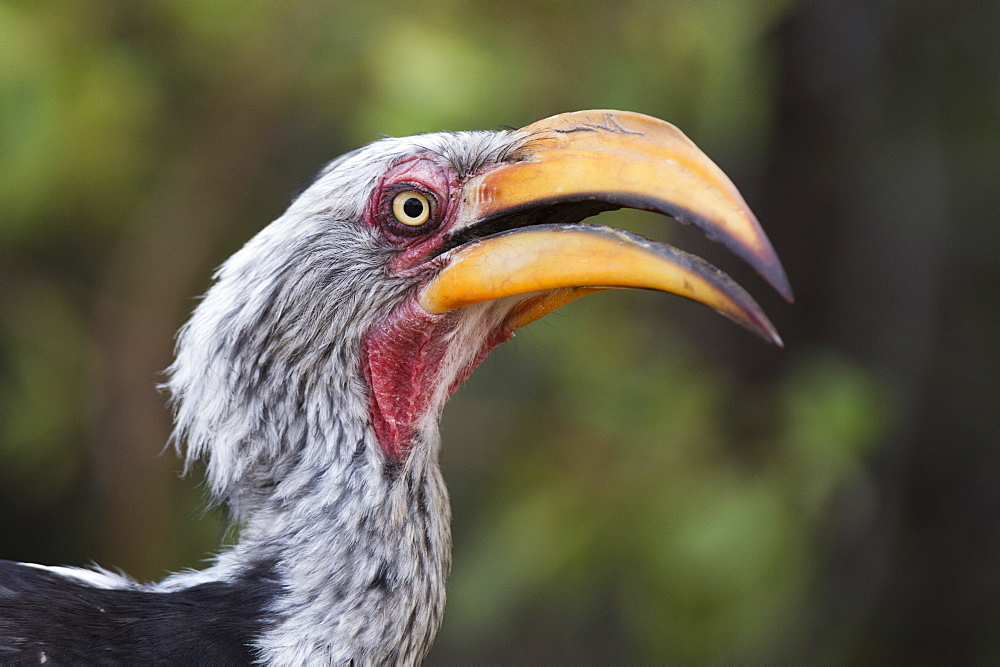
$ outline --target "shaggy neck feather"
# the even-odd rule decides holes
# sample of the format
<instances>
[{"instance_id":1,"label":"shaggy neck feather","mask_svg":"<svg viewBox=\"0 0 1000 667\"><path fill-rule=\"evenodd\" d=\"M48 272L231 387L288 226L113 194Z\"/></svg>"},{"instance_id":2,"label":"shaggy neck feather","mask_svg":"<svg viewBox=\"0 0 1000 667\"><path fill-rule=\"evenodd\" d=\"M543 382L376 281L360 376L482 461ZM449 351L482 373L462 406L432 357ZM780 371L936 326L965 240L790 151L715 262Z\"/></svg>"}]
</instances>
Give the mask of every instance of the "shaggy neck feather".
<instances>
[{"instance_id":1,"label":"shaggy neck feather","mask_svg":"<svg viewBox=\"0 0 1000 667\"><path fill-rule=\"evenodd\" d=\"M339 338L327 345L317 332L309 350L287 349L269 338L257 357L268 359L267 377L281 378L282 382L259 382L255 390L244 390L247 380L262 375L259 367L234 368L224 347L208 353L208 363L198 364L189 376L188 360L199 358L184 346L193 340L204 320L199 312L183 336L171 386L186 378L184 400L226 391L217 413L202 408L192 414L210 421L180 422L189 444L204 436L203 450L210 453L208 474L243 523L240 542L220 557L218 565L208 572L180 577L163 585L171 588L215 576L230 577L263 561L273 563L284 592L270 605L274 623L256 642L261 657L276 664L344 662L415 662L421 660L441 622L451 553L450 506L438 465L439 444L438 419L449 394L494 343L510 304L497 302L471 307L441 334L445 352L433 373L430 397L413 423L413 430L402 460L388 456L374 429L370 410L372 390L365 380L361 362L364 336L388 323L377 322L359 338Z\"/></svg>"},{"instance_id":2,"label":"shaggy neck feather","mask_svg":"<svg viewBox=\"0 0 1000 667\"><path fill-rule=\"evenodd\" d=\"M270 610L275 622L256 644L262 658L275 664L337 663L353 659L362 663L415 662L422 658L442 619L451 546L448 496L438 466L439 438L436 419L423 422L402 465L388 465L367 418L330 403L338 378L315 374L311 392L302 397L291 391L285 400L295 405L271 404L271 412L288 417L278 428L254 430L255 439L244 446L271 456L245 472L243 485L231 489L245 516L240 542L221 556L215 569L163 582L167 588L216 577L227 578L262 561L274 563L284 594L274 600ZM359 395L351 403L366 405ZM342 394L335 395L338 403L346 400Z\"/></svg>"}]
</instances>

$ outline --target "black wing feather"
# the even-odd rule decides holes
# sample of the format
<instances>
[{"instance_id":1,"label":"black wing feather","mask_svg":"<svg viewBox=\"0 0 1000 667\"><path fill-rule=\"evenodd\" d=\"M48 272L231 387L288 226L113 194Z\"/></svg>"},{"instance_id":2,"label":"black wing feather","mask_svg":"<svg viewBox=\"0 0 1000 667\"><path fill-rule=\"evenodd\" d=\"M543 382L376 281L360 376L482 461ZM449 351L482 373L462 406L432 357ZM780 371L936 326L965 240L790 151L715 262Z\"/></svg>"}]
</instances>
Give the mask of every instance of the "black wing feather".
<instances>
[{"instance_id":1,"label":"black wing feather","mask_svg":"<svg viewBox=\"0 0 1000 667\"><path fill-rule=\"evenodd\" d=\"M233 581L204 583L173 592L155 592L139 589L102 589L41 569L0 559L0 664L110 665L127 664L245 665L254 662L253 640L267 627L267 605L280 591L272 563L262 563Z\"/></svg>"}]
</instances>

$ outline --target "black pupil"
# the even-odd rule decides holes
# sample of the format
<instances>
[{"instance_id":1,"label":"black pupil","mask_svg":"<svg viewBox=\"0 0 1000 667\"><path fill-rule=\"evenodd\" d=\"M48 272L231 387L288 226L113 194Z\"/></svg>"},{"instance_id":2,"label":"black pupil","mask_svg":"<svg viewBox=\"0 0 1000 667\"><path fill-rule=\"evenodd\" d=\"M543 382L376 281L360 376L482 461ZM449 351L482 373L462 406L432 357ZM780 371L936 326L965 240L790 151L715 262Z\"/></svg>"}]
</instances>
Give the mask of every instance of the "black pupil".
<instances>
[{"instance_id":1,"label":"black pupil","mask_svg":"<svg viewBox=\"0 0 1000 667\"><path fill-rule=\"evenodd\" d=\"M410 218L416 219L420 217L424 210L424 205L417 197L411 197L404 202L403 209L404 213Z\"/></svg>"}]
</instances>

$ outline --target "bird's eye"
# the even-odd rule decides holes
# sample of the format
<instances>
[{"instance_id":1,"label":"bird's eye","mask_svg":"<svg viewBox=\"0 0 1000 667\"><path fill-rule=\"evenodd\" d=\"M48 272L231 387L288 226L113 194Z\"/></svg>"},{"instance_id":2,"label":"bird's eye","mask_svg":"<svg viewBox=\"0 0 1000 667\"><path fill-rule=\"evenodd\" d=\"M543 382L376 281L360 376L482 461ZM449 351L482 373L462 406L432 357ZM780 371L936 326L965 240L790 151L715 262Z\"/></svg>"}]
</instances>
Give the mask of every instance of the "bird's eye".
<instances>
[{"instance_id":1,"label":"bird's eye","mask_svg":"<svg viewBox=\"0 0 1000 667\"><path fill-rule=\"evenodd\" d=\"M423 225L430 219L431 211L430 203L425 195L415 191L403 191L394 196L392 203L392 214L396 221L409 227L418 227Z\"/></svg>"}]
</instances>

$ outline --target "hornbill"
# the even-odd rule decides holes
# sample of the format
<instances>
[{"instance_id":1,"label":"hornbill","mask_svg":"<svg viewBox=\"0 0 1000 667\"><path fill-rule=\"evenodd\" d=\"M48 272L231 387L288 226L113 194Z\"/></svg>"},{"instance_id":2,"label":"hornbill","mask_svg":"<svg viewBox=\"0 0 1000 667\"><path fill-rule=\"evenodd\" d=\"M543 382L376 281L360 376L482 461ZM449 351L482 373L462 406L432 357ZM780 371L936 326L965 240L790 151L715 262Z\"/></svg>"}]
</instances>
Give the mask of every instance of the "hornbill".
<instances>
[{"instance_id":1,"label":"hornbill","mask_svg":"<svg viewBox=\"0 0 1000 667\"><path fill-rule=\"evenodd\" d=\"M517 130L442 133L381 140L331 161L284 213L221 266L211 287L179 335L167 383L177 423L173 437L188 463L204 459L209 494L227 507L241 534L206 570L177 573L158 583L142 584L110 571L1 562L0 567L0 662L230 664L415 663L425 657L442 618L451 546L449 500L438 464L440 415L447 398L496 345L511 338L515 330L582 295L601 289L632 287L675 293L707 305L776 345L782 344L774 328L751 297L725 274L695 256L617 229L580 222L599 212L625 207L652 210L696 225L748 262L783 296L791 300L789 283L768 239L729 178L673 125L642 114L600 110L557 115Z\"/></svg>"}]
</instances>

